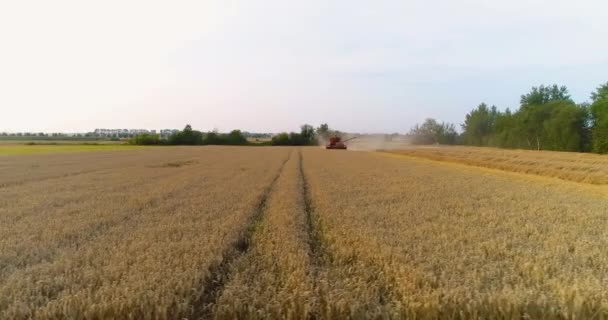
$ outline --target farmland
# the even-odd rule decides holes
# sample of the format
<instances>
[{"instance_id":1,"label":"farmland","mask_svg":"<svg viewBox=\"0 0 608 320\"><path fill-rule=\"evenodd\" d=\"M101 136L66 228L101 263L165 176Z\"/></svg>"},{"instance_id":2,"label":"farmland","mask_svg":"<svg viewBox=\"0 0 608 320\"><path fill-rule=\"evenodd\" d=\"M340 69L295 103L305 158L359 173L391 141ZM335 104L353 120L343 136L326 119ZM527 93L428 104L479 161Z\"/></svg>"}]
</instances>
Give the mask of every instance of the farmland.
<instances>
[{"instance_id":1,"label":"farmland","mask_svg":"<svg viewBox=\"0 0 608 320\"><path fill-rule=\"evenodd\" d=\"M459 163L508 171L559 178L564 180L601 185L608 185L608 157L596 154L582 153L545 151L541 152L528 150L515 150L473 147L447 147L418 147L402 148L391 152L398 154L435 160Z\"/></svg>"},{"instance_id":2,"label":"farmland","mask_svg":"<svg viewBox=\"0 0 608 320\"><path fill-rule=\"evenodd\" d=\"M8 143L4 141L0 141L0 156L9 156L29 154L68 153L94 151L109 151L126 150L142 148L138 146L118 144L114 143L92 144L64 143L60 144L50 144L42 142L30 142L33 144L13 143Z\"/></svg>"},{"instance_id":3,"label":"farmland","mask_svg":"<svg viewBox=\"0 0 608 320\"><path fill-rule=\"evenodd\" d=\"M5 156L0 159L0 319L97 319L108 318L145 319L222 319L245 318L333 319L337 318L502 319L600 319L608 317L608 215L608 193L587 191L603 183L603 157L581 158L577 154L523 153L517 158L493 149L453 149L449 155L436 156L437 151L410 149L393 154L372 152L328 151L318 148L274 147L153 147L127 150ZM493 165L521 159L527 169Z\"/></svg>"}]
</instances>

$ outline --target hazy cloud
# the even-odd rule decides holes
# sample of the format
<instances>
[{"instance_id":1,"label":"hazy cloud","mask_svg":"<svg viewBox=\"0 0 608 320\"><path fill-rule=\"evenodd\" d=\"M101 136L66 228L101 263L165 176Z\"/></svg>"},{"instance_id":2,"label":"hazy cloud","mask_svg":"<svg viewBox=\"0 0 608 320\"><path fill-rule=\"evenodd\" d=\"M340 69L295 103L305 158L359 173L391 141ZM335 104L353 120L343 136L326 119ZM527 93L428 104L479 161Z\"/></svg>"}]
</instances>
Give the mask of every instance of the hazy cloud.
<instances>
[{"instance_id":1,"label":"hazy cloud","mask_svg":"<svg viewBox=\"0 0 608 320\"><path fill-rule=\"evenodd\" d=\"M590 91L608 79L607 3L603 1L446 1L233 1L7 1L0 4L0 130L44 130L79 131L102 127L154 128L179 127L186 123L205 130L239 128L256 131L294 130L299 124L327 122L342 129L356 131L406 131L414 123L429 115L459 123L466 112L482 101L502 107L516 107L520 95L534 85L557 82L568 86L577 102L587 100Z\"/></svg>"}]
</instances>

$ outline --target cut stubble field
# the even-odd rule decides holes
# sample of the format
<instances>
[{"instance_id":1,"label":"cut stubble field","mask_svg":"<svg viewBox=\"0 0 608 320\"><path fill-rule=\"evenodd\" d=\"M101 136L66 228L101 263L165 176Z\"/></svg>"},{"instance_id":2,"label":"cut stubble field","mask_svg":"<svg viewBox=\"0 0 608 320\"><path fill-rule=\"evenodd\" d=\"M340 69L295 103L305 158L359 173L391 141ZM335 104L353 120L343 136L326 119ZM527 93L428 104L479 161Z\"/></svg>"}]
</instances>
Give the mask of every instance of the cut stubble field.
<instances>
[{"instance_id":1,"label":"cut stubble field","mask_svg":"<svg viewBox=\"0 0 608 320\"><path fill-rule=\"evenodd\" d=\"M13 156L0 159L0 319L96 319L115 318L138 319L268 319L405 318L428 319L600 319L608 317L608 215L607 195L587 192L577 184L553 179L540 184L513 174L492 174L467 165L459 167L372 152L329 151L317 148L235 147L173 147L104 152Z\"/></svg>"},{"instance_id":2,"label":"cut stubble field","mask_svg":"<svg viewBox=\"0 0 608 320\"><path fill-rule=\"evenodd\" d=\"M386 151L390 153L447 162L450 162L514 172L557 178L564 180L597 185L608 185L608 156L586 153L525 150L513 150L482 147L446 146L428 146L426 147L411 147L398 150Z\"/></svg>"}]
</instances>

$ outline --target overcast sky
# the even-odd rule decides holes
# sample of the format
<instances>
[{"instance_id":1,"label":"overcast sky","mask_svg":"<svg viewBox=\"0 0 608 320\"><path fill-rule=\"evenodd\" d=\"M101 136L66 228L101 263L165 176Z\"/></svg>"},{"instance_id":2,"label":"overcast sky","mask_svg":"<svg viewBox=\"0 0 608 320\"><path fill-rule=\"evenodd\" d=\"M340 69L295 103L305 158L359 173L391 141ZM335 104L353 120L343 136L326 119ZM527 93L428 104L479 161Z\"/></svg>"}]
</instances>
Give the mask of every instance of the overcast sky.
<instances>
[{"instance_id":1,"label":"overcast sky","mask_svg":"<svg viewBox=\"0 0 608 320\"><path fill-rule=\"evenodd\" d=\"M372 1L288 0L198 1L63 1L0 1L0 131L89 131L95 128L179 128L188 123L201 130L241 128L248 131L269 132L298 129L299 124L327 122L337 129L360 132L406 132L415 123L429 117L460 124L467 112L481 102L517 109L520 95L536 85L556 83L567 86L576 102L588 101L591 90L608 81L608 0L516 0L504 1L460 0Z\"/></svg>"}]
</instances>

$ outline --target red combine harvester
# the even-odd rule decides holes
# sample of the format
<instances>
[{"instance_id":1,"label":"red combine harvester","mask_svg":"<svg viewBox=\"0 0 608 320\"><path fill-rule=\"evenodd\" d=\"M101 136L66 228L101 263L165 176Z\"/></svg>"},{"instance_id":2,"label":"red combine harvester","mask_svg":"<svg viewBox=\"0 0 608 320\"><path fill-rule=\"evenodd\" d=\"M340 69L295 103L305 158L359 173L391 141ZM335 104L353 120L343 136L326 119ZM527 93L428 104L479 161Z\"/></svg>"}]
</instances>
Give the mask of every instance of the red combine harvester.
<instances>
[{"instance_id":1,"label":"red combine harvester","mask_svg":"<svg viewBox=\"0 0 608 320\"><path fill-rule=\"evenodd\" d=\"M341 137L334 136L336 137L331 137L329 138L329 142L326 146L326 149L331 149L346 150L347 148L347 144L346 146L345 142L355 139L357 137L354 137L343 141L342 142Z\"/></svg>"}]
</instances>

